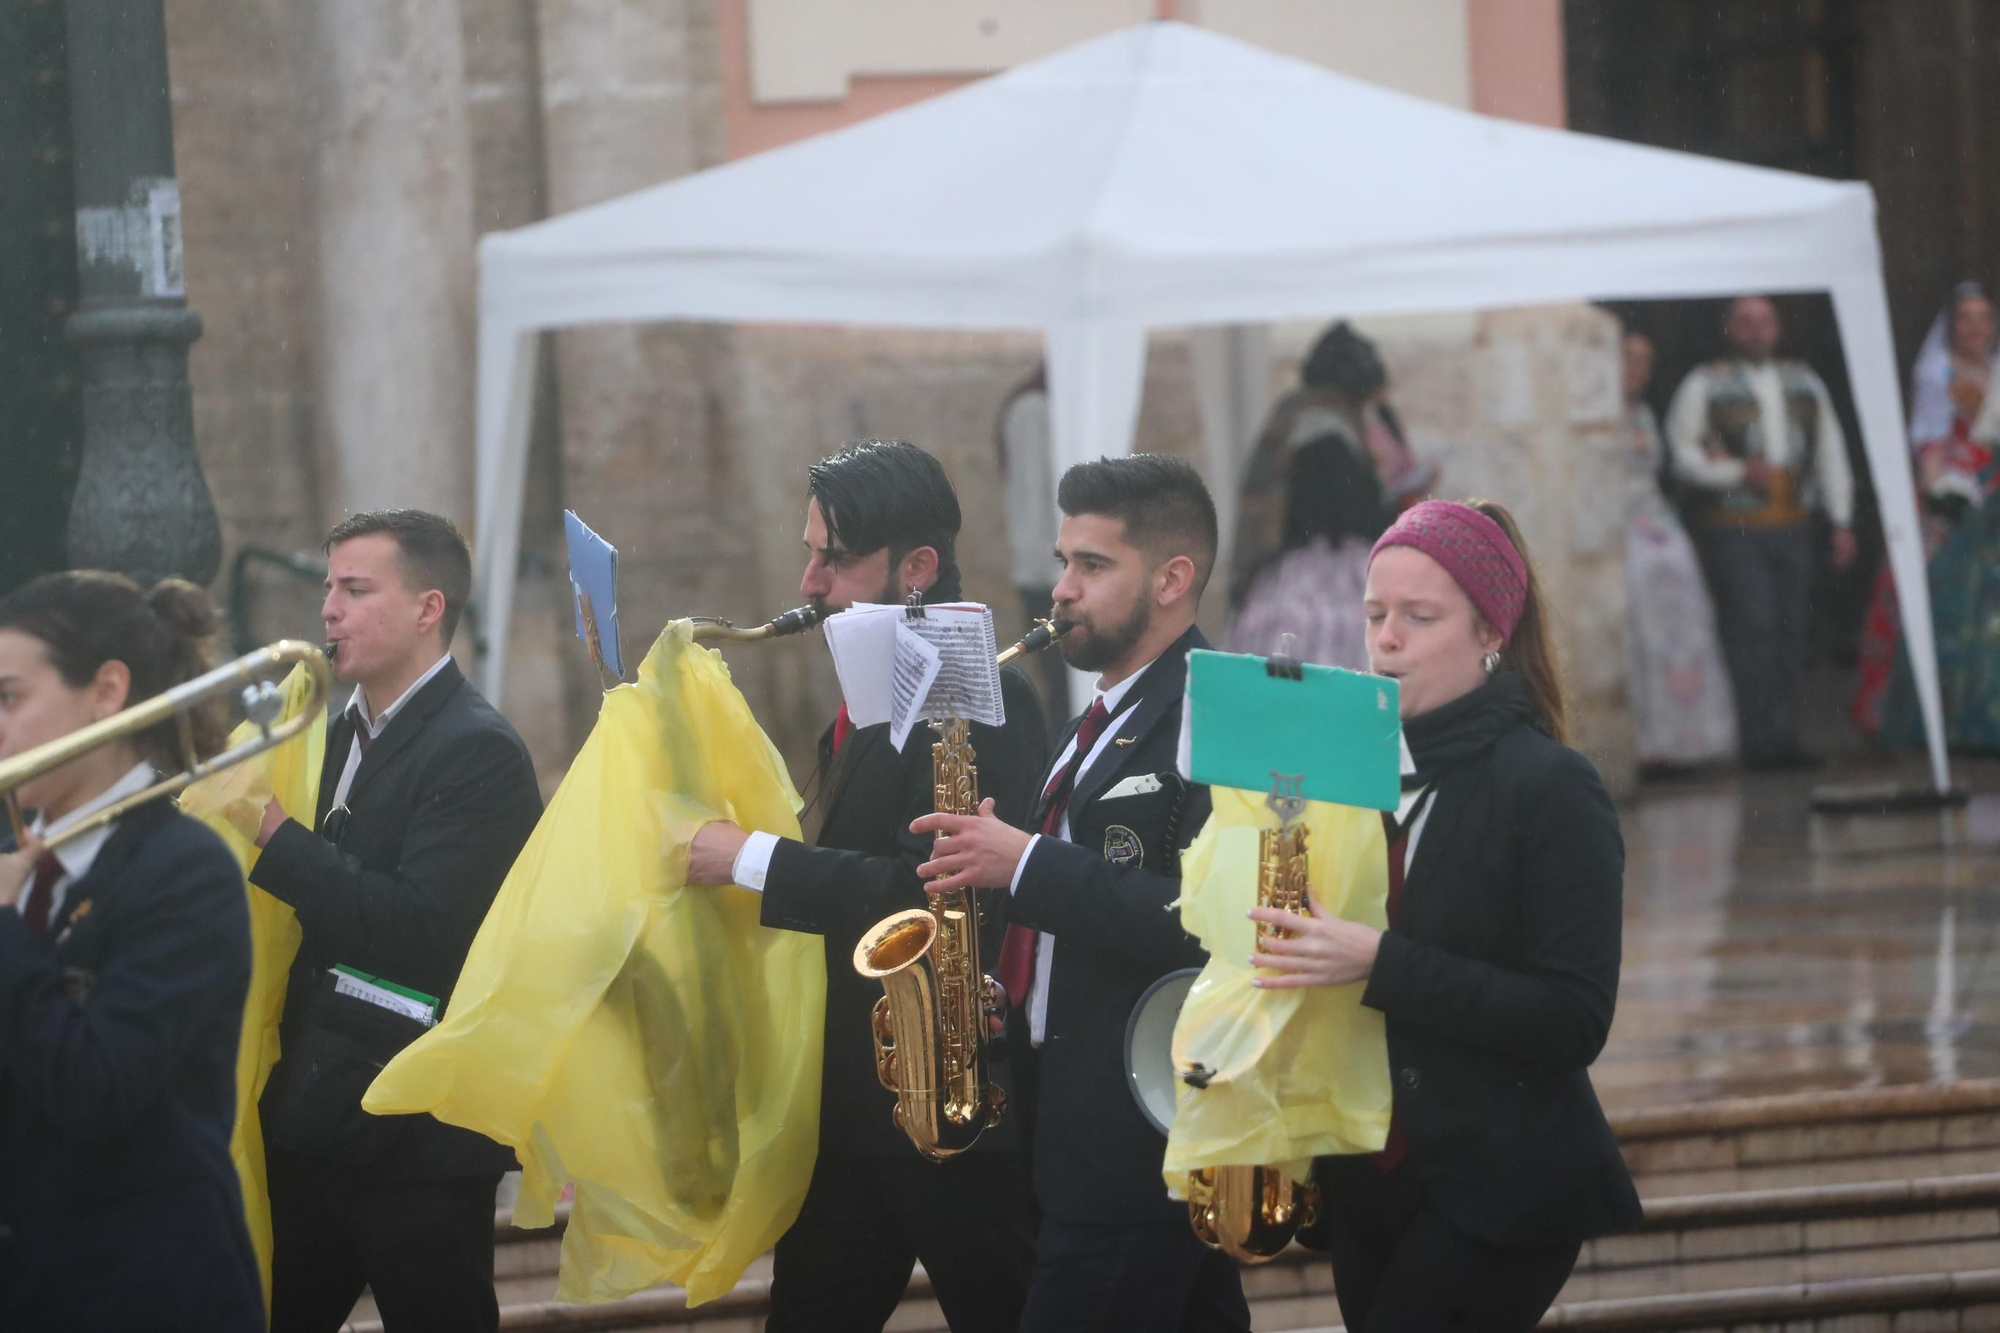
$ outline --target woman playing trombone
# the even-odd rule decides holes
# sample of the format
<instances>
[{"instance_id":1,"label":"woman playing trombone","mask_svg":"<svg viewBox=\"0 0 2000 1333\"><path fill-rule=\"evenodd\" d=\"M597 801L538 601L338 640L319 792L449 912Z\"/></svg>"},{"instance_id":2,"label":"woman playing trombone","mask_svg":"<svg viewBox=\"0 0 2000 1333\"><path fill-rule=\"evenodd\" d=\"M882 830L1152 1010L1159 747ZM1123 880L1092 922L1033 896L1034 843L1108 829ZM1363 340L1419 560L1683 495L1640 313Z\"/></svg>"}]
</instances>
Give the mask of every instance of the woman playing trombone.
<instances>
[{"instance_id":1,"label":"woman playing trombone","mask_svg":"<svg viewBox=\"0 0 2000 1333\"><path fill-rule=\"evenodd\" d=\"M264 1329L260 1283L229 1151L238 1038L251 965L248 916L239 866L219 838L162 799L142 804L99 828L64 839L64 831L153 784L155 763L180 768L175 722L119 737L49 771L34 771L2 798L38 812L15 848L0 856L0 1329L138 1329L239 1333ZM207 668L216 615L204 592L174 579L145 592L123 576L71 572L38 579L0 601L0 762L38 748L195 677ZM223 720L202 708L184 717L199 757L221 748ZM0 822L0 847L14 839Z\"/></svg>"}]
</instances>

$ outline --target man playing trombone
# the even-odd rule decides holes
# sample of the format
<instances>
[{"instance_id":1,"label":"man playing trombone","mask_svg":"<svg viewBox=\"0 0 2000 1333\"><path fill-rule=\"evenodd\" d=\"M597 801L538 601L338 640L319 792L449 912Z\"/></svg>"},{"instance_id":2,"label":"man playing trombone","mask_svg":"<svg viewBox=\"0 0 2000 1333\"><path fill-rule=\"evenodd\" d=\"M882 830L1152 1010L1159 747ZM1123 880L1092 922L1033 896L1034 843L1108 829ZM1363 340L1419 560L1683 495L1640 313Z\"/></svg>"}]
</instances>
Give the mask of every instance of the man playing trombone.
<instances>
[{"instance_id":1,"label":"man playing trombone","mask_svg":"<svg viewBox=\"0 0 2000 1333\"><path fill-rule=\"evenodd\" d=\"M263 822L252 882L295 908L303 934L280 1029L282 1052L262 1101L273 1220L273 1333L334 1333L369 1286L388 1333L449 1333L496 1328L499 1310L493 1284L493 1220L498 1179L514 1163L511 1150L425 1115L378 1118L365 1114L358 1103L383 1062L425 1029L411 1004L441 1013L491 901L542 811L529 754L517 734L458 671L447 650L470 588L470 553L449 520L419 510L356 514L330 533L324 619L336 675L357 689L329 728L317 811L285 811L273 800Z\"/></svg>"},{"instance_id":2,"label":"man playing trombone","mask_svg":"<svg viewBox=\"0 0 2000 1333\"><path fill-rule=\"evenodd\" d=\"M942 1162L925 1161L891 1119L897 1098L879 1082L870 1040L871 1014L882 987L856 973L851 958L864 931L890 913L927 904L917 866L929 856L929 839L909 833L910 821L934 808L931 737L920 729L899 754L885 724L853 729L844 706L820 740L817 781L824 812L818 840L811 845L712 822L690 845L689 884L738 885L762 893L764 925L819 934L825 938L827 983L820 1145L814 1174L798 1220L776 1245L767 1331L880 1329L896 1308L918 1258L955 1333L1014 1333L1026 1294L1032 1247L1030 1207L1017 1121L1006 1117L970 1150ZM908 443L866 441L824 459L809 470L802 594L826 613L864 602L901 603L914 591L935 604L961 595L955 548L961 510L950 482L936 458ZM1027 677L1011 667L1002 673L1006 725L971 727L981 781L1007 819L1025 819L1044 758L1044 716ZM986 970L994 971L1001 937L987 932Z\"/></svg>"}]
</instances>

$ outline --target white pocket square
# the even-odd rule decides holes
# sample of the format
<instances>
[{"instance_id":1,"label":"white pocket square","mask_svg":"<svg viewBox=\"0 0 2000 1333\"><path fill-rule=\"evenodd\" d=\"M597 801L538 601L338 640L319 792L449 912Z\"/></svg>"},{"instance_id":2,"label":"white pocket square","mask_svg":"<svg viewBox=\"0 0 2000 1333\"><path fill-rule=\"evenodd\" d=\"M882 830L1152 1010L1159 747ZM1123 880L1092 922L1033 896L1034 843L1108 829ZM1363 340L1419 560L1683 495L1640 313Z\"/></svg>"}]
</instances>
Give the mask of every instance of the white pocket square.
<instances>
[{"instance_id":1,"label":"white pocket square","mask_svg":"<svg viewBox=\"0 0 2000 1333\"><path fill-rule=\"evenodd\" d=\"M1106 800L1122 797L1153 793L1161 790L1164 784L1156 774L1140 774L1128 778L1118 783L1103 794L1099 799Z\"/></svg>"}]
</instances>

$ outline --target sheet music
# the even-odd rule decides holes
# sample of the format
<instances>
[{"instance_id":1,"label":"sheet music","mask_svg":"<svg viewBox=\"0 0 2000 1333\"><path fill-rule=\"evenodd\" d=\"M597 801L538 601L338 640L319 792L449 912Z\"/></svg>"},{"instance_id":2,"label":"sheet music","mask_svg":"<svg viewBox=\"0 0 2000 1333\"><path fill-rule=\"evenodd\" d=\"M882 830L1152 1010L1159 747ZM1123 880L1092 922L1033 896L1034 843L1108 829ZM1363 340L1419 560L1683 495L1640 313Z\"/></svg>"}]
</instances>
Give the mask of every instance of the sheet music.
<instances>
[{"instance_id":1,"label":"sheet music","mask_svg":"<svg viewBox=\"0 0 2000 1333\"><path fill-rule=\"evenodd\" d=\"M895 629L894 655L891 673L891 740L898 752L902 750L912 729L923 715L923 708L940 673L944 654L912 629L910 623L898 617Z\"/></svg>"},{"instance_id":2,"label":"sheet music","mask_svg":"<svg viewBox=\"0 0 2000 1333\"><path fill-rule=\"evenodd\" d=\"M997 650L990 608L973 602L927 606L922 617L910 618L904 607L861 603L824 621L824 634L840 680L851 723L858 728L889 722L899 751L917 721L958 717L996 727L1005 721L996 656Z\"/></svg>"},{"instance_id":3,"label":"sheet music","mask_svg":"<svg viewBox=\"0 0 2000 1333\"><path fill-rule=\"evenodd\" d=\"M993 726L1002 725L1004 717L994 629L990 607L951 605L928 608L924 618L904 622L907 628L941 653L942 664L920 714L930 721L956 717Z\"/></svg>"}]
</instances>

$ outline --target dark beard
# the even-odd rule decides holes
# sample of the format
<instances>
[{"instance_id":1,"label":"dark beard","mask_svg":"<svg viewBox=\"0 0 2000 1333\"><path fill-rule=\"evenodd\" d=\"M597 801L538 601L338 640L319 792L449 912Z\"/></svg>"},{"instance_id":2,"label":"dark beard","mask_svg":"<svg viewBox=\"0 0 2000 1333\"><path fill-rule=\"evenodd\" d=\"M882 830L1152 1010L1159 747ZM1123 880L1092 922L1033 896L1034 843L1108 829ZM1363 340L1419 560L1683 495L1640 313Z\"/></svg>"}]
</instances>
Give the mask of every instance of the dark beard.
<instances>
[{"instance_id":1,"label":"dark beard","mask_svg":"<svg viewBox=\"0 0 2000 1333\"><path fill-rule=\"evenodd\" d=\"M1141 597L1126 619L1114 628L1101 632L1092 627L1087 638L1079 641L1073 635L1058 642L1063 660L1071 667L1086 672L1100 672L1122 659L1135 648L1151 627L1152 604Z\"/></svg>"}]
</instances>

